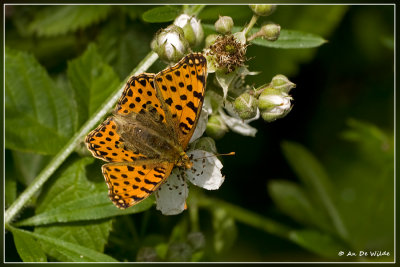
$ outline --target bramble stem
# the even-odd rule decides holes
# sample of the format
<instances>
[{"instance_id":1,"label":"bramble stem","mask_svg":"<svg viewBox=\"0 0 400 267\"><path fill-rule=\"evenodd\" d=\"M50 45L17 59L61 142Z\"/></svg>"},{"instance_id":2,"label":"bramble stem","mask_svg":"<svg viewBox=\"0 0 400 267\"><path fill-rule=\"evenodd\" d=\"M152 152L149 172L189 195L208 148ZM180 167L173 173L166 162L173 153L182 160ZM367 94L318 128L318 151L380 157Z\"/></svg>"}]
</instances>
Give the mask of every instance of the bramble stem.
<instances>
[{"instance_id":1,"label":"bramble stem","mask_svg":"<svg viewBox=\"0 0 400 267\"><path fill-rule=\"evenodd\" d=\"M55 171L74 150L76 146L83 138L86 134L96 126L111 108L115 105L125 86L127 78L113 94L109 96L100 107L86 122L79 130L50 162L38 175L31 183L10 206L6 211L4 217L4 224L10 223L13 219L23 207L42 186ZM129 77L144 72L157 60L158 56L155 52L151 51L137 66L132 72Z\"/></svg>"}]
</instances>

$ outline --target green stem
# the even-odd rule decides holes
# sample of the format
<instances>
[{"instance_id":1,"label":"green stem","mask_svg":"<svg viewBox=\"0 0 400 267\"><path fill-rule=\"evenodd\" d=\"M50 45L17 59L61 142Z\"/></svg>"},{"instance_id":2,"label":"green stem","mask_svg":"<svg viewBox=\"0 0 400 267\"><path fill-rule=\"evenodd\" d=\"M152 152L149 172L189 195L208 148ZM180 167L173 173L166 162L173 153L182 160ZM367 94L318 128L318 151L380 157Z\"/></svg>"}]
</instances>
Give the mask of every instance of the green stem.
<instances>
[{"instance_id":1,"label":"green stem","mask_svg":"<svg viewBox=\"0 0 400 267\"><path fill-rule=\"evenodd\" d=\"M243 30L244 35L247 36L247 35L253 27L257 21L259 17L258 15L253 14L253 15L250 22L246 26Z\"/></svg>"},{"instance_id":2,"label":"green stem","mask_svg":"<svg viewBox=\"0 0 400 267\"><path fill-rule=\"evenodd\" d=\"M228 203L217 199L207 198L203 197L198 199L198 203L199 207L204 207L210 209L217 207L222 207L236 220L243 223L262 230L268 233L287 239L291 239L290 236L291 229L270 219L264 217L252 212L237 206Z\"/></svg>"},{"instance_id":3,"label":"green stem","mask_svg":"<svg viewBox=\"0 0 400 267\"><path fill-rule=\"evenodd\" d=\"M24 206L49 178L55 171L74 150L76 146L83 138L87 133L95 127L111 108L115 105L125 86L126 79L121 85L119 89L113 93L79 130L50 162L12 204L6 211L4 217L4 223L6 224L11 222L12 220ZM157 54L152 51L144 58L132 72L131 75L136 75L145 71L156 61L158 57Z\"/></svg>"},{"instance_id":4,"label":"green stem","mask_svg":"<svg viewBox=\"0 0 400 267\"><path fill-rule=\"evenodd\" d=\"M197 5L189 6L185 5L184 8L184 13L185 13L192 16L196 16L204 9L206 5Z\"/></svg>"},{"instance_id":5,"label":"green stem","mask_svg":"<svg viewBox=\"0 0 400 267\"><path fill-rule=\"evenodd\" d=\"M197 192L194 191L196 190L192 190L190 195L188 199L188 204L187 202L189 214L191 227L191 232L197 232L200 230L199 223L199 217L198 213L199 213L197 197Z\"/></svg>"}]
</instances>

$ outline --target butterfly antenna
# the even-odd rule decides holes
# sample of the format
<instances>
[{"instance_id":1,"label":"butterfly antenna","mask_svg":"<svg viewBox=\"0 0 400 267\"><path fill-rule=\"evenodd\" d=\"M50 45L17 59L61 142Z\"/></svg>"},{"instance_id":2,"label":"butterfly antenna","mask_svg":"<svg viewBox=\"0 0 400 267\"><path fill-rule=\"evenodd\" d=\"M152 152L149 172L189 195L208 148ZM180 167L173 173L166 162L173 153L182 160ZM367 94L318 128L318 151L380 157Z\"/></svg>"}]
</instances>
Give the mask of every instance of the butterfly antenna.
<instances>
[{"instance_id":1,"label":"butterfly antenna","mask_svg":"<svg viewBox=\"0 0 400 267\"><path fill-rule=\"evenodd\" d=\"M208 156L201 157L197 158L192 158L192 160L196 159L195 160L211 157L226 156L231 156L235 155L235 152L230 152L228 153L221 153L215 154Z\"/></svg>"}]
</instances>

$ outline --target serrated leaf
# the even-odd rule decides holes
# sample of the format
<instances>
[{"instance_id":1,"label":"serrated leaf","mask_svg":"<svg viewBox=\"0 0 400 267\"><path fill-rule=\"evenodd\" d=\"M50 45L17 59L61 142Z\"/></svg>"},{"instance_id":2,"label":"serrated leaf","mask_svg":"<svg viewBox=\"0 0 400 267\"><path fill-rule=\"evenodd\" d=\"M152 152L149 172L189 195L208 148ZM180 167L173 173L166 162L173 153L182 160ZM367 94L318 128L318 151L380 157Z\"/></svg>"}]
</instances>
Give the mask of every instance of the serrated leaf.
<instances>
[{"instance_id":1,"label":"serrated leaf","mask_svg":"<svg viewBox=\"0 0 400 267\"><path fill-rule=\"evenodd\" d=\"M289 163L297 175L309 190L309 194L315 197L317 203L321 203L322 207L328 214L338 234L345 239L348 234L346 229L334 203L332 195L333 187L326 172L323 167L313 155L305 148L301 145L293 142L289 142L285 141L282 145L283 152Z\"/></svg>"},{"instance_id":2,"label":"serrated leaf","mask_svg":"<svg viewBox=\"0 0 400 267\"><path fill-rule=\"evenodd\" d=\"M116 262L117 260L105 254L98 252L94 250L74 243L65 241L59 237L51 237L44 235L23 230L17 230L36 239L42 243L52 247L53 249L57 249L59 251L64 255L68 262ZM15 229L12 230L15 231Z\"/></svg>"},{"instance_id":3,"label":"serrated leaf","mask_svg":"<svg viewBox=\"0 0 400 267\"><path fill-rule=\"evenodd\" d=\"M69 96L61 89L56 86L49 76L44 68L36 61L34 57L24 52L19 52L6 48L5 63L5 146L10 149L43 154L53 154L57 153L73 134L77 127L76 114L71 96Z\"/></svg>"},{"instance_id":4,"label":"serrated leaf","mask_svg":"<svg viewBox=\"0 0 400 267\"><path fill-rule=\"evenodd\" d=\"M328 229L332 227L327 220L327 218L317 210L307 195L307 193L299 186L292 182L288 181L277 180L273 180L268 183L269 194L280 210L290 216L297 221L301 223L309 225L318 226L322 229Z\"/></svg>"},{"instance_id":5,"label":"serrated leaf","mask_svg":"<svg viewBox=\"0 0 400 267\"><path fill-rule=\"evenodd\" d=\"M109 199L107 192L107 187L105 183L94 183L87 180L85 168L89 164L95 159L91 158L83 158L73 164L63 172L57 180L43 196L39 200L38 206L36 209L36 215L17 223L19 225L42 225L54 223L60 223L92 220L108 218L118 215L137 213L149 209L154 203L154 198L149 198L135 206L125 210L121 210L115 207Z\"/></svg>"},{"instance_id":6,"label":"serrated leaf","mask_svg":"<svg viewBox=\"0 0 400 267\"><path fill-rule=\"evenodd\" d=\"M156 23L173 21L181 12L181 8L177 6L172 6L166 5L168 6L164 6L156 7L147 11L143 13L142 18L145 22Z\"/></svg>"},{"instance_id":7,"label":"serrated leaf","mask_svg":"<svg viewBox=\"0 0 400 267\"><path fill-rule=\"evenodd\" d=\"M102 59L98 53L96 45L89 45L84 54L80 57L70 62L69 62L67 71L69 79L72 85L75 95L79 117L79 123L81 124L89 118L119 85L119 79L111 67L102 61Z\"/></svg>"},{"instance_id":8,"label":"serrated leaf","mask_svg":"<svg viewBox=\"0 0 400 267\"><path fill-rule=\"evenodd\" d=\"M55 238L61 242L67 242L69 247L73 245L78 245L97 252L100 253L104 251L104 247L108 240L109 233L111 230L112 224L112 220L96 220L89 223L83 222L60 224L45 226L35 227L34 233L50 238ZM71 255L67 249L67 255L64 248L61 249L53 243L46 242L46 240L39 240L44 251L51 257L63 262L73 261L77 261L77 260L76 255L72 254ZM93 259L88 260L93 262ZM85 261L80 259L78 261Z\"/></svg>"},{"instance_id":9,"label":"serrated leaf","mask_svg":"<svg viewBox=\"0 0 400 267\"><path fill-rule=\"evenodd\" d=\"M326 257L330 259L338 259L338 252L343 251L348 251L349 248L341 242L335 238L328 234L319 232L314 230L297 230L289 232L289 239L295 243L319 255Z\"/></svg>"},{"instance_id":10,"label":"serrated leaf","mask_svg":"<svg viewBox=\"0 0 400 267\"><path fill-rule=\"evenodd\" d=\"M53 36L75 31L99 22L107 17L113 6L107 5L59 5L57 6L53 6L47 7L38 12L34 19L29 26L30 31L37 33L40 36Z\"/></svg>"},{"instance_id":11,"label":"serrated leaf","mask_svg":"<svg viewBox=\"0 0 400 267\"><path fill-rule=\"evenodd\" d=\"M313 48L318 47L327 42L326 40L316 34L306 33L300 31L290 30L286 30L282 29L280 33L278 40L274 41L269 41L265 39L257 38L252 40L251 43L258 45L272 48L293 49ZM257 31L258 29L254 29Z\"/></svg>"},{"instance_id":12,"label":"serrated leaf","mask_svg":"<svg viewBox=\"0 0 400 267\"><path fill-rule=\"evenodd\" d=\"M39 244L31 235L26 233L26 231L20 230L16 228L12 228L11 227L14 240L15 246L19 255L24 262L47 262L47 258L45 254L41 248Z\"/></svg>"}]
</instances>

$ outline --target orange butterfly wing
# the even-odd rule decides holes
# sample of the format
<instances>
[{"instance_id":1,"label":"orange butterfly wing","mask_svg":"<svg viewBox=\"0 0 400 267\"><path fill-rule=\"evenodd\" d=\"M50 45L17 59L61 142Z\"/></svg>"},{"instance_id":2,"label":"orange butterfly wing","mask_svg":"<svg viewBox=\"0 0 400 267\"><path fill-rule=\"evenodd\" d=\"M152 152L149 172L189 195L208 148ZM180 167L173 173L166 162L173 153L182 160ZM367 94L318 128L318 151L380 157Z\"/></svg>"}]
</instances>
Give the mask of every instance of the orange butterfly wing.
<instances>
[{"instance_id":1,"label":"orange butterfly wing","mask_svg":"<svg viewBox=\"0 0 400 267\"><path fill-rule=\"evenodd\" d=\"M124 164L106 164L102 166L102 171L108 186L108 194L113 203L119 208L124 209L138 203L146 198L156 190L170 174L174 165L173 163L163 162L165 163L156 163L149 160L142 160L130 165Z\"/></svg>"},{"instance_id":2,"label":"orange butterfly wing","mask_svg":"<svg viewBox=\"0 0 400 267\"><path fill-rule=\"evenodd\" d=\"M200 53L193 53L184 58L174 66L162 71L155 76L155 84L157 88L161 93L163 100L166 104L168 109L171 114L172 121L178 137L178 141L185 150L194 131L199 116L201 111L204 98L204 94L207 72L207 63L205 57Z\"/></svg>"}]
</instances>

